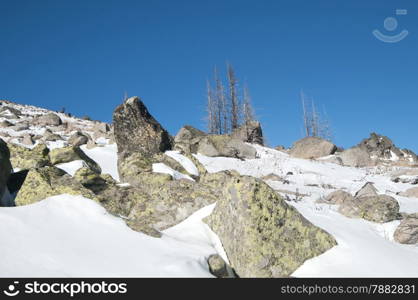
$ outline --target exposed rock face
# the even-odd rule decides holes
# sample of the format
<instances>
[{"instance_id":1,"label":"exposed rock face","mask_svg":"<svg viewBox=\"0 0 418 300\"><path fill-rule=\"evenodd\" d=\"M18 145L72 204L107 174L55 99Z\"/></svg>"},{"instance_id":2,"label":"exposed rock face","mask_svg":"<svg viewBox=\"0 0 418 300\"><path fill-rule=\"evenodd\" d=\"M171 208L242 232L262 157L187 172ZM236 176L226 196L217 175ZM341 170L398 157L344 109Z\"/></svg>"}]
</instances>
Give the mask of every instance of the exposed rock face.
<instances>
[{"instance_id":1,"label":"exposed rock face","mask_svg":"<svg viewBox=\"0 0 418 300\"><path fill-rule=\"evenodd\" d=\"M10 160L14 168L26 169L37 168L43 167L51 164L49 157L49 150L46 145L42 144L38 144L32 149L30 149L10 143L8 144L10 151L11 156Z\"/></svg>"},{"instance_id":2,"label":"exposed rock face","mask_svg":"<svg viewBox=\"0 0 418 300\"><path fill-rule=\"evenodd\" d=\"M219 237L228 256L231 266L239 277L279 277L288 276L306 260L320 254L334 246L336 242L329 234L313 225L308 221L292 207L285 203L284 199L266 184L254 178L245 176L233 176L223 181L222 195L219 199L212 214L205 220L211 228Z\"/></svg>"},{"instance_id":3,"label":"exposed rock face","mask_svg":"<svg viewBox=\"0 0 418 300\"><path fill-rule=\"evenodd\" d=\"M91 199L95 199L95 195L75 180L69 175L63 171L55 167L51 167L47 166L42 168L30 169L23 184L16 197L15 202L17 206L26 205L34 203L49 197L62 194L81 195Z\"/></svg>"},{"instance_id":4,"label":"exposed rock face","mask_svg":"<svg viewBox=\"0 0 418 300\"><path fill-rule=\"evenodd\" d=\"M177 134L174 139L175 144L174 149L182 151L186 153L197 153L197 148L198 150L199 142L207 135L204 132L192 127L192 126L187 125L180 129L180 130Z\"/></svg>"},{"instance_id":5,"label":"exposed rock face","mask_svg":"<svg viewBox=\"0 0 418 300\"><path fill-rule=\"evenodd\" d=\"M322 201L317 201L320 203L326 203L330 204L339 205L345 202L350 202L354 201L354 197L349 193L345 191L341 190L338 190L331 193Z\"/></svg>"},{"instance_id":6,"label":"exposed rock face","mask_svg":"<svg viewBox=\"0 0 418 300\"><path fill-rule=\"evenodd\" d=\"M7 182L12 171L12 166L10 162L10 153L6 143L1 139L0 140L0 200L1 200L5 191Z\"/></svg>"},{"instance_id":7,"label":"exposed rock face","mask_svg":"<svg viewBox=\"0 0 418 300\"><path fill-rule=\"evenodd\" d=\"M172 139L166 130L154 118L149 112L141 100L137 97L132 97L116 108L113 114L114 131L116 142L118 146L118 152L124 157L128 156L133 153L140 152L149 155L163 152L172 148Z\"/></svg>"},{"instance_id":8,"label":"exposed rock face","mask_svg":"<svg viewBox=\"0 0 418 300\"><path fill-rule=\"evenodd\" d=\"M397 228L394 234L394 240L402 244L418 244L418 213L410 215L408 217L403 220Z\"/></svg>"},{"instance_id":9,"label":"exposed rock face","mask_svg":"<svg viewBox=\"0 0 418 300\"><path fill-rule=\"evenodd\" d=\"M244 124L237 129L233 132L232 137L233 138L240 140L243 142L247 142L249 143L263 145L264 143L263 135L261 125L261 123L257 121L251 121Z\"/></svg>"},{"instance_id":10,"label":"exposed rock face","mask_svg":"<svg viewBox=\"0 0 418 300\"><path fill-rule=\"evenodd\" d=\"M374 222L383 223L395 220L399 218L399 205L397 201L393 197L386 195L371 195L367 196L357 197L350 201L346 201L341 204L339 208L339 212L344 215L348 217L358 218L362 218L366 220Z\"/></svg>"},{"instance_id":11,"label":"exposed rock face","mask_svg":"<svg viewBox=\"0 0 418 300\"><path fill-rule=\"evenodd\" d=\"M209 270L211 274L218 278L231 278L235 277L233 271L229 265L224 261L220 255L216 254L209 256L207 260L209 266Z\"/></svg>"},{"instance_id":12,"label":"exposed rock face","mask_svg":"<svg viewBox=\"0 0 418 300\"><path fill-rule=\"evenodd\" d=\"M256 150L252 147L237 139L234 139L227 135L208 135L201 140L198 147L197 152L201 154L206 156L213 157L221 156L238 158L243 159L252 159L256 158Z\"/></svg>"},{"instance_id":13,"label":"exposed rock face","mask_svg":"<svg viewBox=\"0 0 418 300\"><path fill-rule=\"evenodd\" d=\"M81 160L85 161L88 166L97 173L101 173L101 169L100 166L84 153L79 147L69 146L70 147L57 148L50 151L50 159L52 164L54 165L62 163L66 163L77 160Z\"/></svg>"},{"instance_id":14,"label":"exposed rock face","mask_svg":"<svg viewBox=\"0 0 418 300\"><path fill-rule=\"evenodd\" d=\"M369 153L365 150L361 148L357 147L355 147L345 150L338 155L341 159L344 166L358 167L363 167L372 166L375 164L374 163L371 159Z\"/></svg>"},{"instance_id":15,"label":"exposed rock face","mask_svg":"<svg viewBox=\"0 0 418 300\"><path fill-rule=\"evenodd\" d=\"M58 126L62 124L62 122L61 118L57 115L53 113L50 113L42 115L39 116L34 120L37 125L44 126Z\"/></svg>"},{"instance_id":16,"label":"exposed rock face","mask_svg":"<svg viewBox=\"0 0 418 300\"><path fill-rule=\"evenodd\" d=\"M294 157L308 159L313 159L330 155L335 153L337 149L335 145L328 141L317 137L306 137L294 143L293 147L290 150L289 154Z\"/></svg>"}]
</instances>

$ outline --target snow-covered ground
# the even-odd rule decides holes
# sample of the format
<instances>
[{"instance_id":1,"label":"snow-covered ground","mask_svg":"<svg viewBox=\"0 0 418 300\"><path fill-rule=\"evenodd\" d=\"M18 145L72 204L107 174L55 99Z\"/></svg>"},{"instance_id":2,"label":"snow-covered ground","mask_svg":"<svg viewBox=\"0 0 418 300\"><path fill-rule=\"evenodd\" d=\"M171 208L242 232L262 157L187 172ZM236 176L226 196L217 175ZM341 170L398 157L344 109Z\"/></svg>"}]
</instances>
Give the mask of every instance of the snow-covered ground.
<instances>
[{"instance_id":1,"label":"snow-covered ground","mask_svg":"<svg viewBox=\"0 0 418 300\"><path fill-rule=\"evenodd\" d=\"M21 207L0 207L0 277L48 276L71 276L75 277L92 276L108 277L125 276L169 277L174 276L201 277L211 276L205 259L211 254L218 253L227 258L219 239L201 220L211 212L215 204L205 207L181 223L164 231L162 239L150 237L132 230L120 219L109 214L96 202L79 196L60 195L46 199L35 204ZM401 212L411 213L418 212L418 199L402 197L395 194L414 186L407 183L395 183L391 181L391 172L402 168L349 168L326 162L292 158L286 153L256 145L258 159L242 160L230 158L211 158L196 154L196 158L211 172L226 170L235 170L244 175L259 177L274 174L282 177L281 181L266 181L269 185L280 193L287 196L288 202L314 224L324 229L336 238L338 245L321 255L307 261L291 275L298 277L409 277L418 277L418 245L402 245L393 241L393 233L400 221L383 224L372 223L361 219L350 219L338 213L336 206L315 203L318 199L337 189L343 189L353 194L367 182L373 182L379 193L391 195L399 202ZM103 140L100 147L88 149L83 145L82 150L100 165L103 171L119 181L117 166L117 147ZM191 160L175 151L167 151L167 155L179 162L190 174L198 175L198 170ZM83 164L80 160L58 166L72 176ZM167 173L178 179L184 176L162 164L156 164L153 171ZM51 143L50 147L60 146ZM31 113L38 112L28 108ZM32 132L40 129L32 128Z\"/></svg>"}]
</instances>

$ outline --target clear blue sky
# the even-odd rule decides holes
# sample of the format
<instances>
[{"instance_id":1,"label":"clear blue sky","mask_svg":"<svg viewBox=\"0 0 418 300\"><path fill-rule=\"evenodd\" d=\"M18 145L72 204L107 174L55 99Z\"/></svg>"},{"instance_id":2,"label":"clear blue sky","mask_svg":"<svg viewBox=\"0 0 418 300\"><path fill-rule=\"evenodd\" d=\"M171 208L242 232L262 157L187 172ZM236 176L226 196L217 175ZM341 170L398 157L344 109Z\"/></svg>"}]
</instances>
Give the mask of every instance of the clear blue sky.
<instances>
[{"instance_id":1,"label":"clear blue sky","mask_svg":"<svg viewBox=\"0 0 418 300\"><path fill-rule=\"evenodd\" d=\"M232 63L239 77L247 82L258 115L262 123L269 143L274 146L280 144L288 146L302 136L301 107L298 94L301 89L314 98L318 106L325 107L334 130L335 142L342 147L351 147L373 131L389 136L399 146L418 151L418 58L418 1L368 1L316 0L262 1L228 0L196 1L62 0L0 0L0 98L57 110L63 107L77 116L88 115L97 120L110 121L113 109L121 102L124 91L141 97L153 115L174 135L185 123L204 129L205 83L215 64L222 68L227 60ZM408 29L409 35L399 43L385 43L372 36L373 29L379 29L383 34L393 35ZM386 17L396 17L399 26L390 33L383 24ZM395 9L408 9L407 15L395 15Z\"/></svg>"}]
</instances>

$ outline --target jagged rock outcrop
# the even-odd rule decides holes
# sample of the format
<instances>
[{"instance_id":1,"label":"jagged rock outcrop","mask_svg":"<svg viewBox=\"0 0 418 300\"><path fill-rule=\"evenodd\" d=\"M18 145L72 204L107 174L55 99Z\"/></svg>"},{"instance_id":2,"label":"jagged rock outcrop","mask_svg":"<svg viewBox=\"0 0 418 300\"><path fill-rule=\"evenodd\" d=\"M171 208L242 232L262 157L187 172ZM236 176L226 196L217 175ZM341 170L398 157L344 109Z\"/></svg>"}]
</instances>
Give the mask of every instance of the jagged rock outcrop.
<instances>
[{"instance_id":1,"label":"jagged rock outcrop","mask_svg":"<svg viewBox=\"0 0 418 300\"><path fill-rule=\"evenodd\" d=\"M288 276L300 266L306 260L322 253L337 244L334 238L324 231L310 223L294 208L288 205L283 198L262 181L248 176L232 176L222 182L222 195L218 200L213 213L204 220L218 236L222 243L232 267L239 277L281 277Z\"/></svg>"},{"instance_id":2,"label":"jagged rock outcrop","mask_svg":"<svg viewBox=\"0 0 418 300\"><path fill-rule=\"evenodd\" d=\"M175 144L174 147L175 150L179 150L184 152L185 153L197 153L198 145L199 147L199 142L207 135L206 133L188 125L187 125L183 127L182 127L177 134L174 139Z\"/></svg>"},{"instance_id":3,"label":"jagged rock outcrop","mask_svg":"<svg viewBox=\"0 0 418 300\"><path fill-rule=\"evenodd\" d=\"M15 204L19 206L31 204L52 196L63 194L80 195L92 199L96 199L94 193L84 187L65 172L53 166L47 166L47 167L31 169L27 174L23 184L16 196L15 200Z\"/></svg>"},{"instance_id":4,"label":"jagged rock outcrop","mask_svg":"<svg viewBox=\"0 0 418 300\"><path fill-rule=\"evenodd\" d=\"M52 149L49 154L50 160L53 165L57 165L58 164L72 162L70 161L82 160L93 170L97 173L101 173L101 169L99 165L89 157L78 147L68 146L69 147L58 148Z\"/></svg>"},{"instance_id":5,"label":"jagged rock outcrop","mask_svg":"<svg viewBox=\"0 0 418 300\"><path fill-rule=\"evenodd\" d=\"M330 155L335 153L337 147L332 143L328 141L318 137L306 137L294 143L292 147L289 152L290 155L294 157L308 159L313 159Z\"/></svg>"},{"instance_id":6,"label":"jagged rock outcrop","mask_svg":"<svg viewBox=\"0 0 418 300\"><path fill-rule=\"evenodd\" d=\"M12 166L10 160L10 153L6 143L1 139L0 140L0 200L2 199L7 185L7 182L9 178L12 171Z\"/></svg>"},{"instance_id":7,"label":"jagged rock outcrop","mask_svg":"<svg viewBox=\"0 0 418 300\"><path fill-rule=\"evenodd\" d=\"M264 145L263 133L262 132L261 123L257 121L249 121L242 125L233 132L231 136L232 138L237 139L243 142L246 142L254 144Z\"/></svg>"},{"instance_id":8,"label":"jagged rock outcrop","mask_svg":"<svg viewBox=\"0 0 418 300\"><path fill-rule=\"evenodd\" d=\"M132 97L116 108L113 114L113 121L115 138L118 146L118 152L124 157L128 156L133 153L140 152L144 154L151 155L163 152L172 148L172 139L169 134L161 125L148 111L143 102L137 97Z\"/></svg>"},{"instance_id":9,"label":"jagged rock outcrop","mask_svg":"<svg viewBox=\"0 0 418 300\"><path fill-rule=\"evenodd\" d=\"M9 143L8 146L10 150L10 158L13 168L25 169L38 168L50 165L51 163L49 157L49 150L46 145L42 144L37 145L31 149L20 146L15 144Z\"/></svg>"},{"instance_id":10,"label":"jagged rock outcrop","mask_svg":"<svg viewBox=\"0 0 418 300\"><path fill-rule=\"evenodd\" d=\"M400 224L397 228L394 233L394 240L399 243L404 244L418 244L418 213L414 213L416 214L411 214L407 216L404 220L402 220Z\"/></svg>"}]
</instances>

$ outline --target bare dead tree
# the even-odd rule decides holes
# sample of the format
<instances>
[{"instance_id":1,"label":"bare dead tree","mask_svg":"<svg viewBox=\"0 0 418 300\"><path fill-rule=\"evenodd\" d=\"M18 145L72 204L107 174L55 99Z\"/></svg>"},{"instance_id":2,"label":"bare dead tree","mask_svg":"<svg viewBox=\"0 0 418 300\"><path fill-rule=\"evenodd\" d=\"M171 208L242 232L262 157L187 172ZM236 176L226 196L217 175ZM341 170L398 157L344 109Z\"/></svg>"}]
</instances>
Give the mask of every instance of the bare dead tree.
<instances>
[{"instance_id":1,"label":"bare dead tree","mask_svg":"<svg viewBox=\"0 0 418 300\"><path fill-rule=\"evenodd\" d=\"M208 131L210 134L214 134L218 133L218 127L217 129L218 124L217 115L217 104L214 97L212 88L210 84L209 80L207 80L207 127Z\"/></svg>"},{"instance_id":2,"label":"bare dead tree","mask_svg":"<svg viewBox=\"0 0 418 300\"><path fill-rule=\"evenodd\" d=\"M255 120L254 111L251 102L251 98L249 94L248 88L245 84L243 91L243 115L244 123L247 124L250 122Z\"/></svg>"},{"instance_id":3,"label":"bare dead tree","mask_svg":"<svg viewBox=\"0 0 418 300\"><path fill-rule=\"evenodd\" d=\"M230 112L231 132L239 127L239 103L237 91L237 82L233 68L228 62L227 65L227 75L228 79L229 95Z\"/></svg>"},{"instance_id":4,"label":"bare dead tree","mask_svg":"<svg viewBox=\"0 0 418 300\"><path fill-rule=\"evenodd\" d=\"M313 99L307 99L306 95L301 91L300 95L302 103L303 116L304 132L306 137L312 136L313 137L320 137L327 140L332 140L333 136L332 131L328 117L325 113L320 114L315 105Z\"/></svg>"}]
</instances>

